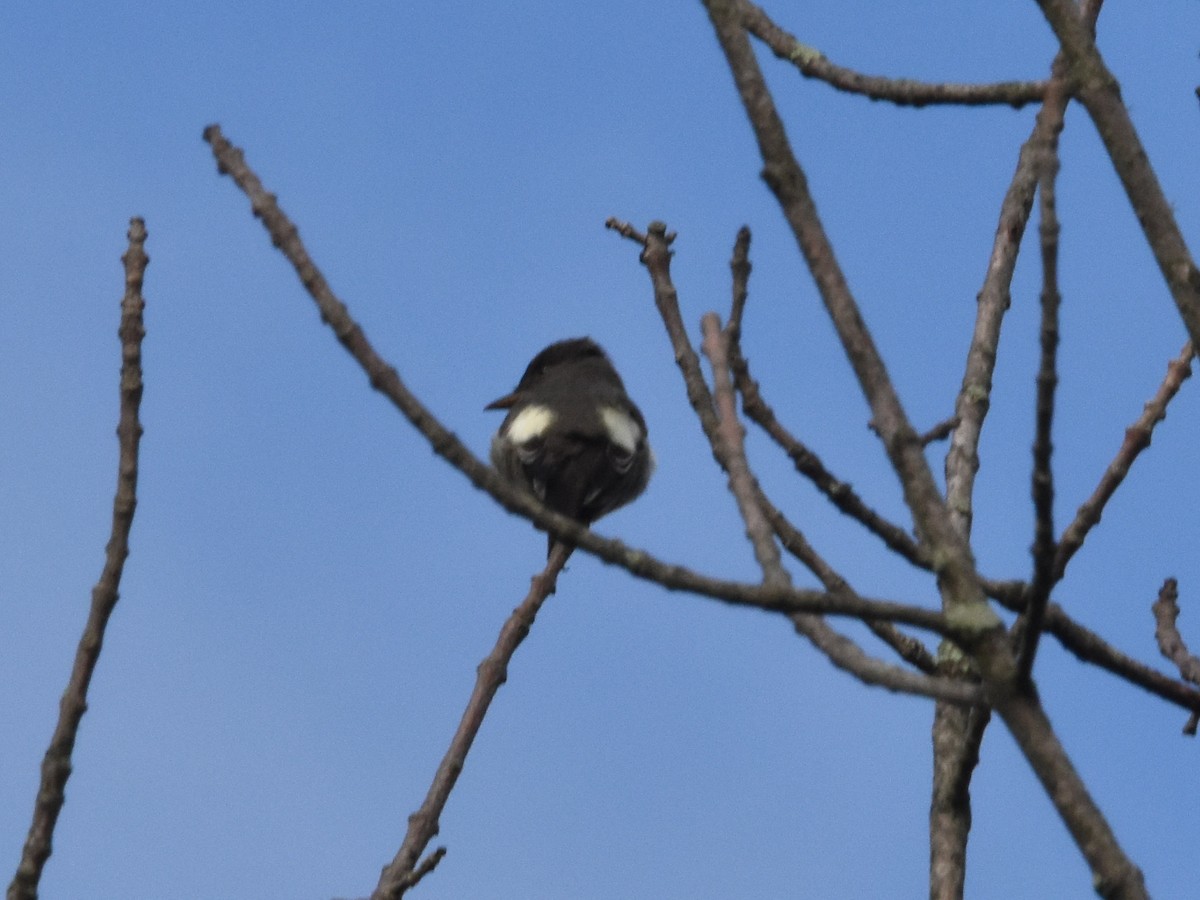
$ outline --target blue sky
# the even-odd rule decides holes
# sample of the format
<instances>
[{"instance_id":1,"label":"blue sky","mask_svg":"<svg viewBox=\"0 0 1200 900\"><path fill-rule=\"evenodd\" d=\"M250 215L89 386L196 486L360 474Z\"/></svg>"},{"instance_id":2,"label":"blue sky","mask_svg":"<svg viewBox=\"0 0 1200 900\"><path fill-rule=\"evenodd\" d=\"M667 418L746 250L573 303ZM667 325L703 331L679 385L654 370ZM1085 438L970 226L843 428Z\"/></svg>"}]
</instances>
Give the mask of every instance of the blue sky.
<instances>
[{"instance_id":1,"label":"blue sky","mask_svg":"<svg viewBox=\"0 0 1200 900\"><path fill-rule=\"evenodd\" d=\"M480 660L541 562L545 538L494 505L433 455L342 352L231 182L217 175L200 130L218 121L294 220L329 281L409 385L480 455L499 421L481 407L513 386L531 355L553 339L590 333L608 349L645 414L660 466L645 497L598 528L704 572L757 577L735 508L693 419L634 246L603 230L604 218L664 219L679 233L673 272L694 337L703 311L728 309L728 257L738 226L755 230L745 351L779 415L877 508L906 524L899 492L818 298L758 172L753 140L699 3L133 4L8 3L0 11L0 468L0 841L10 878L28 823L38 771L107 538L115 477L120 257L129 216L144 215L149 229L141 493L122 593L90 695L44 898L328 898L366 895L399 843L460 714ZM930 703L867 689L835 670L779 620L660 590L578 556L519 652L441 821L448 857L417 891L422 898L914 897L926 893ZM998 207L1035 110L898 110L805 82L766 54L765 67L844 268L914 422L927 428L952 412ZM1186 337L1087 117L1073 109L1063 139L1061 389L1055 439L1059 530L1085 499ZM1044 701L1068 749L1156 897L1190 897L1200 873L1196 742L1178 736L1186 715L1083 666L1048 640L1037 664ZM1183 634L1200 648L1196 384L1188 384L1054 598L1132 656L1157 663L1149 607L1165 575L1180 578ZM1034 3L847 3L768 6L780 23L838 62L867 72L961 81L1044 77L1055 44ZM1100 39L1186 235L1198 235L1196 4L1177 1L1105 9ZM1014 282L976 495L975 548L983 572L1024 578L1033 523L1028 491L1037 329L1038 259L1027 251ZM992 727L975 781L968 896L1091 896L1088 872L1008 735ZM935 604L934 588L831 508L754 432L750 459L769 491L861 593Z\"/></svg>"}]
</instances>

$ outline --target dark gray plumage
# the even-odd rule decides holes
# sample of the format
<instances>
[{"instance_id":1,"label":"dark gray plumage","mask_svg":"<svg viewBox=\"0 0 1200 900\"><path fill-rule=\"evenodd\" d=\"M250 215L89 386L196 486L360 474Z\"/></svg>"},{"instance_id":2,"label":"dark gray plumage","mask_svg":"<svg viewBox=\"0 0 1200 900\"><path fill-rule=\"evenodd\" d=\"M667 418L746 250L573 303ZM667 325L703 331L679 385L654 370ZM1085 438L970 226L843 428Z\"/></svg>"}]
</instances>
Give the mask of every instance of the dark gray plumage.
<instances>
[{"instance_id":1,"label":"dark gray plumage","mask_svg":"<svg viewBox=\"0 0 1200 900\"><path fill-rule=\"evenodd\" d=\"M504 477L533 494L551 509L587 524L638 497L645 489L654 466L643 415L627 394L622 381L602 349L589 338L574 338L552 344L533 357L515 390L485 407L509 411L491 443L491 462Z\"/></svg>"}]
</instances>

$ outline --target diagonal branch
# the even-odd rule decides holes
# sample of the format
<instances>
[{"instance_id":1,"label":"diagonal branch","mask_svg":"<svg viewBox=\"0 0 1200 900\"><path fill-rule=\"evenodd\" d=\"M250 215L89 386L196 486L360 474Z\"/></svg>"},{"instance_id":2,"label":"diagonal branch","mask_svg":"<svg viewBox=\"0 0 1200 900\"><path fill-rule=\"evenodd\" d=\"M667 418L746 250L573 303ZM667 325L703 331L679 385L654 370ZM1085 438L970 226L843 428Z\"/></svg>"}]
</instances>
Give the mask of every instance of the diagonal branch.
<instances>
[{"instance_id":1,"label":"diagonal branch","mask_svg":"<svg viewBox=\"0 0 1200 900\"><path fill-rule=\"evenodd\" d=\"M1191 360L1195 353L1193 342L1189 340L1184 345L1179 355L1168 363L1167 373L1153 397L1146 403L1140 416L1126 431L1122 445L1106 469L1092 494L1078 510L1074 518L1061 535L1054 562L1054 581L1061 580L1072 557L1082 546L1090 530L1099 523L1105 506L1129 472L1138 455L1150 445L1154 427L1165 418L1167 406L1191 374Z\"/></svg>"},{"instance_id":2,"label":"diagonal branch","mask_svg":"<svg viewBox=\"0 0 1200 900\"><path fill-rule=\"evenodd\" d=\"M1081 12L1072 0L1038 0L1039 5L1061 44L1076 88L1076 95L1088 112L1124 187L1129 201L1171 293L1192 343L1200 347L1200 275L1176 221L1172 210L1121 96L1119 84L1099 53L1085 11Z\"/></svg>"},{"instance_id":3,"label":"diagonal branch","mask_svg":"<svg viewBox=\"0 0 1200 900\"><path fill-rule=\"evenodd\" d=\"M1200 711L1200 691L1155 670L1118 649L1095 632L1073 619L1057 603L1051 602L1046 607L1044 630L1056 638L1061 646L1081 661L1098 667L1137 687L1172 704L1191 711ZM1028 586L1022 583L991 583L988 594L1012 612L1025 612Z\"/></svg>"},{"instance_id":4,"label":"diagonal branch","mask_svg":"<svg viewBox=\"0 0 1200 900\"><path fill-rule=\"evenodd\" d=\"M734 494L766 583L790 585L791 579L782 563L771 525L756 499L762 493L748 466L744 448L744 431L736 415L736 402L730 368L728 335L721 330L716 313L708 313L702 318L703 348L713 367L714 399L719 421L713 440L714 454L728 474L730 491ZM864 681L896 691L942 697L957 696L959 703L979 702L983 697L976 686L962 682L919 675L868 657L853 641L835 631L821 617L813 615L793 615L791 619L796 630L830 658L833 663Z\"/></svg>"},{"instance_id":5,"label":"diagonal branch","mask_svg":"<svg viewBox=\"0 0 1200 900\"><path fill-rule=\"evenodd\" d=\"M957 527L969 536L972 518L974 480L980 465L978 448L984 420L989 409L993 375L1004 315L1010 304L1010 289L1021 242L1025 232L1046 149L1056 146L1062 127L1068 96L1060 63L1056 61L1046 99L1038 113L1031 134L1020 150L1015 172L1002 202L990 258L984 280L977 299L977 315L960 390L955 403L956 423L945 462L947 504Z\"/></svg>"},{"instance_id":6,"label":"diagonal branch","mask_svg":"<svg viewBox=\"0 0 1200 900\"><path fill-rule=\"evenodd\" d=\"M712 365L714 402L718 420L718 429L714 436L713 452L728 475L730 492L734 495L766 584L790 584L791 580L783 566L772 528L757 501L760 488L749 468L744 449L744 429L737 417L736 400L729 363L728 340L721 328L717 314L710 312L702 317L703 350Z\"/></svg>"},{"instance_id":7,"label":"diagonal branch","mask_svg":"<svg viewBox=\"0 0 1200 900\"><path fill-rule=\"evenodd\" d=\"M28 834L16 873L7 890L8 900L36 900L42 870L52 851L53 833L65 799L65 788L72 770L71 759L81 720L87 708L87 692L101 651L106 627L119 597L119 585L129 548L129 538L136 505L140 439L143 430L138 417L143 390L141 351L144 334L142 285L149 259L144 250L147 233L142 218L132 218L128 233L129 246L122 258L125 271L125 286L118 335L121 343L120 408L118 428L119 462L111 532L101 576L93 589L89 615L77 649L72 671L60 704L60 714L41 768L41 781Z\"/></svg>"},{"instance_id":8,"label":"diagonal branch","mask_svg":"<svg viewBox=\"0 0 1200 900\"><path fill-rule=\"evenodd\" d=\"M764 578L765 589L793 590L769 533L762 528L762 517L750 492L755 486L741 451L741 426L736 421L736 408L730 384L727 396L722 388L721 401L727 408L723 421L715 398L705 382L679 310L678 296L670 276L670 245L674 238L663 222L652 222L644 235L627 223L610 218L606 226L642 247L641 258L651 278L656 305L662 317L686 385L688 397L709 440L715 459L730 476L731 486L747 519L747 529L755 542L756 554L769 577ZM926 678L870 658L855 644L814 616L791 615L794 626L839 667L867 683L895 690L943 698L952 703L976 703L980 695L976 686ZM847 591L828 594L851 602L857 595ZM728 366L723 351L720 360L722 378L728 378ZM728 428L736 432L735 450L728 447ZM745 470L735 478L733 472Z\"/></svg>"},{"instance_id":9,"label":"diagonal branch","mask_svg":"<svg viewBox=\"0 0 1200 900\"><path fill-rule=\"evenodd\" d=\"M404 840L394 859L383 871L371 900L396 900L436 866L446 851L440 847L422 863L417 863L429 841L438 834L440 816L462 770L467 756L494 696L507 679L508 666L516 650L527 635L543 603L555 591L556 581L571 552L571 548L556 541L544 570L532 579L530 590L503 626L493 649L478 666L476 683L455 734L437 770L424 802L409 818L409 826Z\"/></svg>"},{"instance_id":10,"label":"diagonal branch","mask_svg":"<svg viewBox=\"0 0 1200 900\"><path fill-rule=\"evenodd\" d=\"M1027 225L1037 184L1048 161L1056 159L1058 138L1063 128L1065 111L1070 97L1070 75L1064 55L1060 53L1051 64L1051 77L1030 135L1019 151L1016 169L1002 202L991 255L978 299L977 317L955 410L957 421L945 461L946 499L957 526L969 535L971 528L974 479L979 467L978 446L984 419L988 412L1001 326L1010 302L1010 289L1019 249ZM1100 10L1101 0L1085 0L1082 15L1089 28L1093 29Z\"/></svg>"},{"instance_id":11,"label":"diagonal branch","mask_svg":"<svg viewBox=\"0 0 1200 900\"><path fill-rule=\"evenodd\" d=\"M750 229L744 225L738 233L730 262L732 294L730 315L725 328L729 364L735 387L742 393L744 410L747 400L743 385L752 385L757 395L757 384L750 379L747 363L741 348L741 327L748 295L748 282L752 267L749 259ZM830 592L850 591L849 585L816 551L802 534L766 496L756 484L755 501L769 521L783 548L805 565ZM935 674L936 664L925 646L917 639L905 634L888 622L869 620L865 623L874 634L890 646L905 660L926 674Z\"/></svg>"},{"instance_id":12,"label":"diagonal branch","mask_svg":"<svg viewBox=\"0 0 1200 900\"><path fill-rule=\"evenodd\" d=\"M926 569L932 567L928 553L902 528L881 515L861 498L849 483L840 479L826 468L819 456L780 423L773 409L763 397L758 382L752 378L747 359L739 352L733 362L736 383L743 400L743 410L787 455L797 472L807 478L842 513L856 520L876 536L890 549L913 564Z\"/></svg>"}]
</instances>

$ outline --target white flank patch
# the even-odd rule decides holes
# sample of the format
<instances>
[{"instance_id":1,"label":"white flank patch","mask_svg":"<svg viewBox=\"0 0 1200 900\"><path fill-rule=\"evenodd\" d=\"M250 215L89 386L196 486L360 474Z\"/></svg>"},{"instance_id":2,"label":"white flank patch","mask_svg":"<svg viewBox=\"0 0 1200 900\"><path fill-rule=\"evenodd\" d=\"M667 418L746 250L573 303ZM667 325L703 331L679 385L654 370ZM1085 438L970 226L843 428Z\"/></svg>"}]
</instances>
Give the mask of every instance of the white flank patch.
<instances>
[{"instance_id":1,"label":"white flank patch","mask_svg":"<svg viewBox=\"0 0 1200 900\"><path fill-rule=\"evenodd\" d=\"M613 407L602 407L600 411L601 417L610 440L632 455L641 439L641 429L635 420L626 413Z\"/></svg>"},{"instance_id":2,"label":"white flank patch","mask_svg":"<svg viewBox=\"0 0 1200 900\"><path fill-rule=\"evenodd\" d=\"M556 417L548 407L540 405L530 405L519 412L510 424L507 430L507 436L513 443L522 444L534 439L541 437Z\"/></svg>"}]
</instances>

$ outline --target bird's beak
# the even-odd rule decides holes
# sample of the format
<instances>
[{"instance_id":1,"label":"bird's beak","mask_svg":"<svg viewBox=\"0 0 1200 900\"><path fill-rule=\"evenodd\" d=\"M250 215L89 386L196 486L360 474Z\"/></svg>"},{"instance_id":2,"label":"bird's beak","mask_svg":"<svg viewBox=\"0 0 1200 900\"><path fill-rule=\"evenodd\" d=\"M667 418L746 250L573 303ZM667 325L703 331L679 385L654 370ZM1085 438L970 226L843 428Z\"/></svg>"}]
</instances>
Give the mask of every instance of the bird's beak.
<instances>
[{"instance_id":1,"label":"bird's beak","mask_svg":"<svg viewBox=\"0 0 1200 900\"><path fill-rule=\"evenodd\" d=\"M517 401L517 397L516 393L512 393L487 404L484 409L489 410L510 409Z\"/></svg>"}]
</instances>

